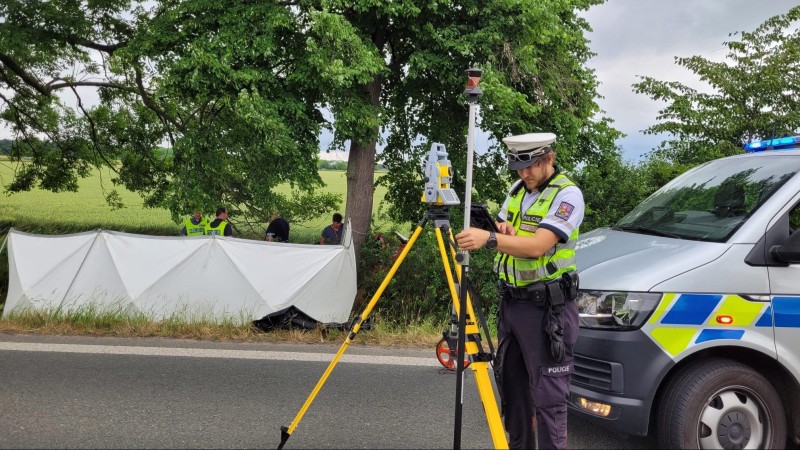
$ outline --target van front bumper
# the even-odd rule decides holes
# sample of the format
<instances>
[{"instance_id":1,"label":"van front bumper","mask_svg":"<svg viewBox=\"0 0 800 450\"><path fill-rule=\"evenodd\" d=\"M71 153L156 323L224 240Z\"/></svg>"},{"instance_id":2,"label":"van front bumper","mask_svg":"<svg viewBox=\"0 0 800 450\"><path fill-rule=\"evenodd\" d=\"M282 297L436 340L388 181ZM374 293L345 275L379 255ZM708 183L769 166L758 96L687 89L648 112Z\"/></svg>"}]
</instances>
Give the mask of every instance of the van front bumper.
<instances>
[{"instance_id":1,"label":"van front bumper","mask_svg":"<svg viewBox=\"0 0 800 450\"><path fill-rule=\"evenodd\" d=\"M570 410L586 419L617 432L628 435L647 436L651 411L655 395L665 375L674 364L669 356L641 331L615 331L581 328L574 350L575 360L570 390ZM606 416L598 415L581 406L581 399L610 407Z\"/></svg>"}]
</instances>

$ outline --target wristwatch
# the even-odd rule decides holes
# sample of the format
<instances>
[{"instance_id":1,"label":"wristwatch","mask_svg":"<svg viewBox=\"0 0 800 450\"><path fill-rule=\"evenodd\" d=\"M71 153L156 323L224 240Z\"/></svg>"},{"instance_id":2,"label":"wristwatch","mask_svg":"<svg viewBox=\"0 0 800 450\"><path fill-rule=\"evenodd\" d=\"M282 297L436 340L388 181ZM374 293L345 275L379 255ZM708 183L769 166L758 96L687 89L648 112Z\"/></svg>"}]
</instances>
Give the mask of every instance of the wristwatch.
<instances>
[{"instance_id":1,"label":"wristwatch","mask_svg":"<svg viewBox=\"0 0 800 450\"><path fill-rule=\"evenodd\" d=\"M496 249L498 245L498 242L496 237L496 233L493 231L489 231L489 238L484 246L489 249Z\"/></svg>"}]
</instances>

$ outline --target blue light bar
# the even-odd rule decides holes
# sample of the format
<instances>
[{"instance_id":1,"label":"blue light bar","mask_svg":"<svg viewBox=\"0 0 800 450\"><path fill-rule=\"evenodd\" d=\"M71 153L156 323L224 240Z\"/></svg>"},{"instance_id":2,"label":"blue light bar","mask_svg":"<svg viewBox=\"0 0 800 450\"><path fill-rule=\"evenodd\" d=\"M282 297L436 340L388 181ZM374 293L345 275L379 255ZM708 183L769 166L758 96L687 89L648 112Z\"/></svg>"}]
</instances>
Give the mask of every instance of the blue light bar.
<instances>
[{"instance_id":1,"label":"blue light bar","mask_svg":"<svg viewBox=\"0 0 800 450\"><path fill-rule=\"evenodd\" d=\"M763 140L749 143L744 146L744 150L747 152L757 152L766 150L770 150L792 148L800 146L800 136L791 136L768 140Z\"/></svg>"}]
</instances>

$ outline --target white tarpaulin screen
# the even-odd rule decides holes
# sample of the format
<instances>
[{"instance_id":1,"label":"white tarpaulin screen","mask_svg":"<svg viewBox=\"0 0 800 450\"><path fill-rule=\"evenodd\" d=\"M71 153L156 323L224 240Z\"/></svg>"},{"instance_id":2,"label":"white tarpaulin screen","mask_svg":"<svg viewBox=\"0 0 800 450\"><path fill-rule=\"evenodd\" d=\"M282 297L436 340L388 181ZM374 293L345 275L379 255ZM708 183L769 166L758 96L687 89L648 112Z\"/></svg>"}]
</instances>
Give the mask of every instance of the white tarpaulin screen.
<instances>
[{"instance_id":1,"label":"white tarpaulin screen","mask_svg":"<svg viewBox=\"0 0 800 450\"><path fill-rule=\"evenodd\" d=\"M34 235L11 229L8 235L9 285L4 314L26 310L75 312L85 308L100 311L141 314L156 320L172 317L255 320L293 306L320 323L347 323L356 293L355 257L350 229L346 226L342 245L311 245L269 242L214 236L186 237L156 237L101 230L61 236Z\"/></svg>"}]
</instances>

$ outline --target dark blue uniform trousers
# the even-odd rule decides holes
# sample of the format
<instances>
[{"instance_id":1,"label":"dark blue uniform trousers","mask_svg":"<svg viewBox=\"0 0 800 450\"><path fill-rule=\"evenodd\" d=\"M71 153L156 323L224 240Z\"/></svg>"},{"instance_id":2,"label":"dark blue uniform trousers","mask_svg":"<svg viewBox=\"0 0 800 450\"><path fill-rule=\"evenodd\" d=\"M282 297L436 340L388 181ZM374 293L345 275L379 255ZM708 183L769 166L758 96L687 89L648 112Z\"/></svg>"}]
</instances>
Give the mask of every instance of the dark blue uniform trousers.
<instances>
[{"instance_id":1,"label":"dark blue uniform trousers","mask_svg":"<svg viewBox=\"0 0 800 450\"><path fill-rule=\"evenodd\" d=\"M540 449L564 449L567 445L567 408L569 393L570 376L573 370L573 348L577 338L579 324L577 304L574 300L567 301L560 316L564 330L565 355L562 363L556 363L550 354L548 337L543 330L547 311L533 303L503 298L500 306L498 326L499 343L495 368L500 374L500 393L502 402L505 428L509 435L509 446L513 449L535 449L537 435Z\"/></svg>"}]
</instances>

